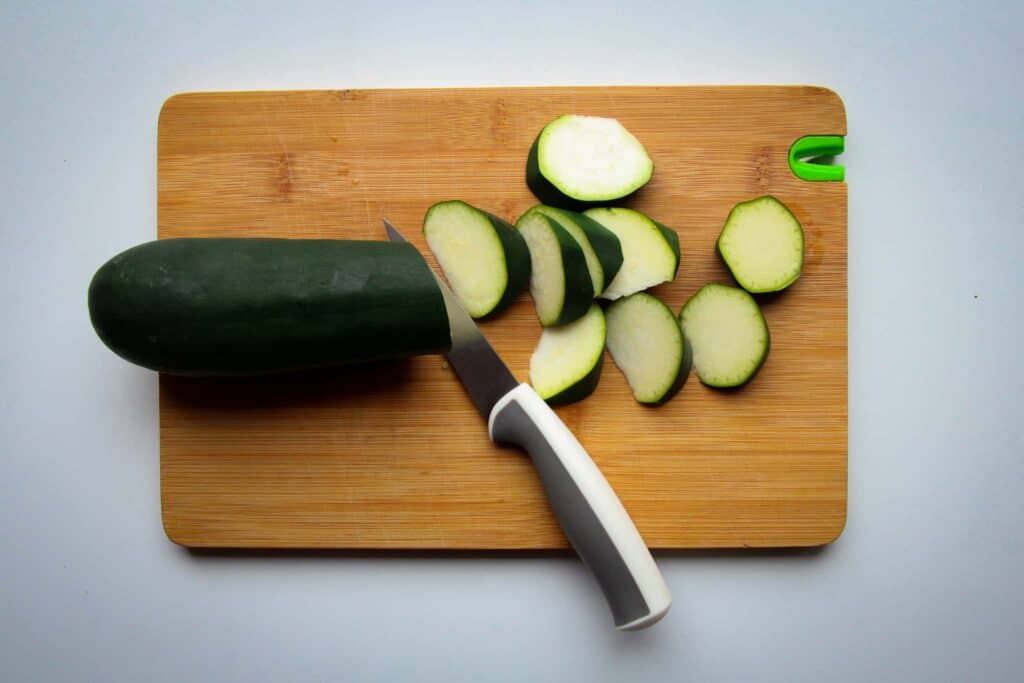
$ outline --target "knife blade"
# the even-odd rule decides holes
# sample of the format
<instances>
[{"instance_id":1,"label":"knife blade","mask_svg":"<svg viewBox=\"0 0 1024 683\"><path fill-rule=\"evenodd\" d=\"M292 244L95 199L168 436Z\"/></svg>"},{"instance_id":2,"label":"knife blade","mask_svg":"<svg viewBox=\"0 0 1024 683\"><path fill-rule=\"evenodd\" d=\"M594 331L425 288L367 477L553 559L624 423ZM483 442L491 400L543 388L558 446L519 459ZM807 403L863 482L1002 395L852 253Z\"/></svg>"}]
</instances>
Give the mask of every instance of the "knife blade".
<instances>
[{"instance_id":1,"label":"knife blade","mask_svg":"<svg viewBox=\"0 0 1024 683\"><path fill-rule=\"evenodd\" d=\"M624 630L643 629L659 621L671 607L671 594L650 552L621 502L585 449L546 402L527 384L519 383L444 281L434 273L443 295L451 329L452 346L446 357L476 408L487 421L489 437L495 442L517 446L529 455L539 475L552 509L569 541L595 577L607 601L617 628ZM385 219L384 224L391 241L408 241Z\"/></svg>"},{"instance_id":2,"label":"knife blade","mask_svg":"<svg viewBox=\"0 0 1024 683\"><path fill-rule=\"evenodd\" d=\"M452 291L442 279L434 274L443 295L451 333L452 345L447 357L474 404L484 418L488 419L495 404L519 384L513 375L491 346L471 317L465 311ZM384 223L391 242L401 242L408 241L385 219Z\"/></svg>"}]
</instances>

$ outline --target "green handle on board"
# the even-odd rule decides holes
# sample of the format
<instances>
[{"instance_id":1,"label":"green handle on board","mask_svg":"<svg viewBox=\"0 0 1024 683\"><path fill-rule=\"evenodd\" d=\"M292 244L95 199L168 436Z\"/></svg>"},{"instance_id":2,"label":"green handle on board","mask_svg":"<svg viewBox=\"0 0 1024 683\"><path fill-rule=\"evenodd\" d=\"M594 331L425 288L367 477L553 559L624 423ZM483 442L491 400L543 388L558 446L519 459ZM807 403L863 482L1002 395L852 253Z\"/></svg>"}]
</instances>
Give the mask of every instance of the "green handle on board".
<instances>
[{"instance_id":1,"label":"green handle on board","mask_svg":"<svg viewBox=\"0 0 1024 683\"><path fill-rule=\"evenodd\" d=\"M818 157L834 156L844 152L844 137L835 135L813 135L803 137L794 142L789 153L789 165L794 174L801 179L809 181L843 181L845 176L845 168L840 165L834 165L815 163L814 159Z\"/></svg>"}]
</instances>

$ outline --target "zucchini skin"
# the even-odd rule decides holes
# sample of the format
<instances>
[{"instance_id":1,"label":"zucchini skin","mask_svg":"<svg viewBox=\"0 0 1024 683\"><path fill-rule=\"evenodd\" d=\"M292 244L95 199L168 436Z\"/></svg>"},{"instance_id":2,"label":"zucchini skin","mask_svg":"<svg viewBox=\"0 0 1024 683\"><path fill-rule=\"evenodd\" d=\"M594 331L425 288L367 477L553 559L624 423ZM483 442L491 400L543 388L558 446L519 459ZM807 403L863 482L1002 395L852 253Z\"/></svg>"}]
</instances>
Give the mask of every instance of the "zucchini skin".
<instances>
[{"instance_id":1,"label":"zucchini skin","mask_svg":"<svg viewBox=\"0 0 1024 683\"><path fill-rule=\"evenodd\" d=\"M657 221L650 219L660 231L673 252L675 256L675 268L673 271L673 279L677 276L681 259L681 255L678 234L673 230Z\"/></svg>"},{"instance_id":2,"label":"zucchini skin","mask_svg":"<svg viewBox=\"0 0 1024 683\"><path fill-rule=\"evenodd\" d=\"M624 258L619 238L611 231L590 217L578 212L570 212L579 225L585 232L602 266L604 273L604 289L608 286L618 273L622 265Z\"/></svg>"},{"instance_id":3,"label":"zucchini skin","mask_svg":"<svg viewBox=\"0 0 1024 683\"><path fill-rule=\"evenodd\" d=\"M580 211L588 207L587 203L572 198L558 190L541 172L539 166L539 147L540 133L531 145L527 158L525 178L527 186L539 201L544 204L566 209Z\"/></svg>"},{"instance_id":4,"label":"zucchini skin","mask_svg":"<svg viewBox=\"0 0 1024 683\"><path fill-rule=\"evenodd\" d=\"M560 326L574 321L585 315L593 302L593 285L582 249L570 233L557 222L546 215L541 215L549 224L559 244L564 274L565 287L561 312L556 320L548 326Z\"/></svg>"},{"instance_id":5,"label":"zucchini skin","mask_svg":"<svg viewBox=\"0 0 1024 683\"><path fill-rule=\"evenodd\" d=\"M133 363L162 372L187 375L253 375L447 351L452 341L443 296L428 265L413 245L389 242L244 238L185 238L154 241L137 246L110 259L94 276L87 291L91 321L100 339L115 353Z\"/></svg>"},{"instance_id":6,"label":"zucchini skin","mask_svg":"<svg viewBox=\"0 0 1024 683\"><path fill-rule=\"evenodd\" d=\"M692 368L692 362L693 354L691 345L684 332L682 336L683 340L683 356L675 379L668 389L658 399L651 401L637 401L642 405L652 407L656 407L666 403L677 394L680 389L684 386L688 378Z\"/></svg>"},{"instance_id":7,"label":"zucchini skin","mask_svg":"<svg viewBox=\"0 0 1024 683\"><path fill-rule=\"evenodd\" d=\"M598 386L604 362L604 355L602 351L602 354L595 365L584 378L569 387L545 400L549 405L556 406L565 405L580 401L588 397Z\"/></svg>"},{"instance_id":8,"label":"zucchini skin","mask_svg":"<svg viewBox=\"0 0 1024 683\"><path fill-rule=\"evenodd\" d=\"M489 220L502 243L506 262L507 282L505 291L502 297L492 310L485 315L482 319L489 319L502 311L515 301L526 288L529 283L531 272L531 259L525 239L510 223L491 213L483 211Z\"/></svg>"}]
</instances>

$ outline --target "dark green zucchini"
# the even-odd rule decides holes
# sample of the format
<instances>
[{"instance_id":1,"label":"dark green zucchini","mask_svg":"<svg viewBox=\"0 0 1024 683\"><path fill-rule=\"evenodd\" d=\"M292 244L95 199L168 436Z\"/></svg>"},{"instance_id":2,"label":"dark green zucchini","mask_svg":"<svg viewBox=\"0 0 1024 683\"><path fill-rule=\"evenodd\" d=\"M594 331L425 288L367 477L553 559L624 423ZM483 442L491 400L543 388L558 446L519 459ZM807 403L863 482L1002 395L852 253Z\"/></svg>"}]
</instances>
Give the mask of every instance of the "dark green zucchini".
<instances>
[{"instance_id":1,"label":"dark green zucchini","mask_svg":"<svg viewBox=\"0 0 1024 683\"><path fill-rule=\"evenodd\" d=\"M401 243L333 240L186 238L149 242L125 251L104 264L93 277L88 294L91 322L102 341L122 358L151 369L176 374L205 375L261 374L445 351L451 346L450 330L442 294L426 262L412 245Z\"/></svg>"}]
</instances>

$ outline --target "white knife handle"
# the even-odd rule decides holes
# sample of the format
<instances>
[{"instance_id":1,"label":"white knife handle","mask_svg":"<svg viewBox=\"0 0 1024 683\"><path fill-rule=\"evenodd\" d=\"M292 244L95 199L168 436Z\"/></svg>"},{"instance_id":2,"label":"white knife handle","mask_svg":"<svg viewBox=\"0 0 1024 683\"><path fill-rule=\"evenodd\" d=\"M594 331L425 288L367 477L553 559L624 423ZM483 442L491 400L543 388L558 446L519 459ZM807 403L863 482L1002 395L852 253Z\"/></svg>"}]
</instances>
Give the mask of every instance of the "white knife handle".
<instances>
[{"instance_id":1,"label":"white knife handle","mask_svg":"<svg viewBox=\"0 0 1024 683\"><path fill-rule=\"evenodd\" d=\"M622 504L596 465L579 442L560 419L529 385L521 384L496 402L489 419L489 433L493 441L519 446L528 452L539 474L553 510L568 539L596 578L610 606L617 628L625 630L642 629L655 623L663 617L671 605L671 594L650 552Z\"/></svg>"}]
</instances>

